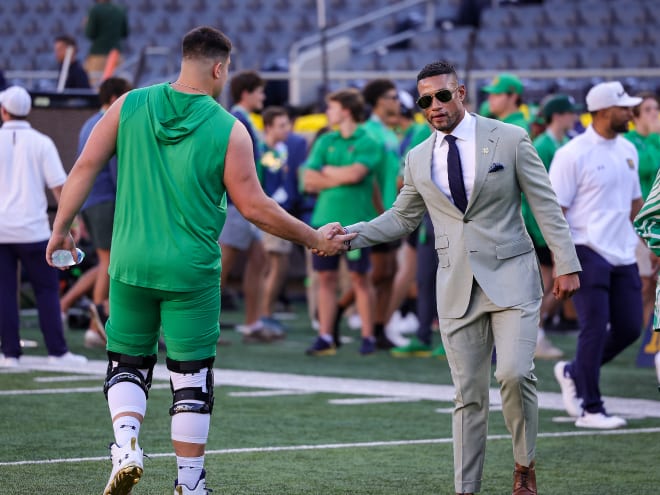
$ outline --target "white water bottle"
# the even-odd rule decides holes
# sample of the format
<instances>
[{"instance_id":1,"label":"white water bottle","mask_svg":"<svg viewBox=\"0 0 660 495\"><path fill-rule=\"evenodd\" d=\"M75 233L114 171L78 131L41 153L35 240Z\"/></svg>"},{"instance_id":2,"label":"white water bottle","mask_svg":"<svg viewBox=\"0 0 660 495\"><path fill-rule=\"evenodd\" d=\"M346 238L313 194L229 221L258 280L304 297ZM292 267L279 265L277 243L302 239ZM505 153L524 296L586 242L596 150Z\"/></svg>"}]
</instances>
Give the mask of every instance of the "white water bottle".
<instances>
[{"instance_id":1,"label":"white water bottle","mask_svg":"<svg viewBox=\"0 0 660 495\"><path fill-rule=\"evenodd\" d=\"M57 267L67 267L72 266L78 264L82 262L85 256L83 251L77 248L76 247L77 256L77 260L74 260L72 255L69 250L57 250L53 252L51 259L52 263Z\"/></svg>"}]
</instances>

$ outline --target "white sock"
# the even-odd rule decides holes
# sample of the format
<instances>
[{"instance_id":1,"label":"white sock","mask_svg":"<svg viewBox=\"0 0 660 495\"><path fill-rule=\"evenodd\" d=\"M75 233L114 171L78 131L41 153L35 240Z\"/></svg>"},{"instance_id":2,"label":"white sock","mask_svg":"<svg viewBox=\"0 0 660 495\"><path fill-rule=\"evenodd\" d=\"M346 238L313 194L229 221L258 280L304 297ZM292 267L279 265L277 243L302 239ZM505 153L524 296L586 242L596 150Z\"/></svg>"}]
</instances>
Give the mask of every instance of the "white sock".
<instances>
[{"instance_id":1,"label":"white sock","mask_svg":"<svg viewBox=\"0 0 660 495\"><path fill-rule=\"evenodd\" d=\"M113 427L115 438L115 443L121 447L130 441L133 437L137 438L139 434L141 424L139 420L132 416L122 416L113 422Z\"/></svg>"},{"instance_id":2,"label":"white sock","mask_svg":"<svg viewBox=\"0 0 660 495\"><path fill-rule=\"evenodd\" d=\"M144 392L141 387L134 383L130 382L121 382L116 384L108 389L108 405L112 419L123 413L129 412L138 414L144 417L146 410L146 406L147 400ZM113 428L115 432L115 441L117 445L121 446L132 437L137 437L139 433L140 421L136 418L132 416L121 416L115 421L113 421ZM122 429L121 424L128 425Z\"/></svg>"},{"instance_id":3,"label":"white sock","mask_svg":"<svg viewBox=\"0 0 660 495\"><path fill-rule=\"evenodd\" d=\"M333 343L333 337L332 335L324 334L320 334L320 336L325 342L329 343Z\"/></svg>"},{"instance_id":4,"label":"white sock","mask_svg":"<svg viewBox=\"0 0 660 495\"><path fill-rule=\"evenodd\" d=\"M199 481L204 465L204 456L198 457L184 457L176 456L178 471L177 481L179 485L185 485L190 489L194 489Z\"/></svg>"}]
</instances>

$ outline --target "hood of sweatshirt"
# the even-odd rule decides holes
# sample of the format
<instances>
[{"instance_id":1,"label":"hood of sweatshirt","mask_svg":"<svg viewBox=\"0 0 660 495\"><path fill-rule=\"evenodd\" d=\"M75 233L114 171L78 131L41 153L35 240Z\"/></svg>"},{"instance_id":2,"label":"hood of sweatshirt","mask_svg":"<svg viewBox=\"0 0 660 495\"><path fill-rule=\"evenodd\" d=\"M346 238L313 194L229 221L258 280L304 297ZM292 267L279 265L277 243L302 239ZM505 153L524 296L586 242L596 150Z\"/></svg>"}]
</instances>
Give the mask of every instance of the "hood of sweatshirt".
<instances>
[{"instance_id":1,"label":"hood of sweatshirt","mask_svg":"<svg viewBox=\"0 0 660 495\"><path fill-rule=\"evenodd\" d=\"M218 104L210 95L185 93L173 90L169 83L164 83L164 91L154 93L154 97L149 99L149 113L151 125L158 140L166 144L176 144L194 132L201 125L206 122L217 109Z\"/></svg>"}]
</instances>

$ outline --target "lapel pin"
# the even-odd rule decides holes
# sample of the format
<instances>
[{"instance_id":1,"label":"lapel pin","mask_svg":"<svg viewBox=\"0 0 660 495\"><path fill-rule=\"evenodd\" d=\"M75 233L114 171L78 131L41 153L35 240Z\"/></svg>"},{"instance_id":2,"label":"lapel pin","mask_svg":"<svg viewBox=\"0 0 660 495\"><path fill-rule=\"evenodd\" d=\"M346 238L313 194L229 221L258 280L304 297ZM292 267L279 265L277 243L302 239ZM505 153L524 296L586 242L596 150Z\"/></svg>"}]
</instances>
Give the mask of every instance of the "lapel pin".
<instances>
[{"instance_id":1,"label":"lapel pin","mask_svg":"<svg viewBox=\"0 0 660 495\"><path fill-rule=\"evenodd\" d=\"M489 149L488 147L484 147L483 149L482 147L482 154L487 155L489 153Z\"/></svg>"}]
</instances>

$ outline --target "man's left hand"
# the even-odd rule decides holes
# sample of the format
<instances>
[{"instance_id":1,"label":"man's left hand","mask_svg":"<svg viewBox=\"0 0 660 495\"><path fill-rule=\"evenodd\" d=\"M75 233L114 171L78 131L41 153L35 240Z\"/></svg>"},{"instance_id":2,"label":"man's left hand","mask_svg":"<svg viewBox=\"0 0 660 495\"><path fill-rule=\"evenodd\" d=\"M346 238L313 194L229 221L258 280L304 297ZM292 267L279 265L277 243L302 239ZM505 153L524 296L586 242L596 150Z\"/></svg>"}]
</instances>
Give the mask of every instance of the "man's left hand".
<instances>
[{"instance_id":1,"label":"man's left hand","mask_svg":"<svg viewBox=\"0 0 660 495\"><path fill-rule=\"evenodd\" d=\"M565 300L571 297L580 287L579 277L577 273L571 273L558 276L555 278L553 288L553 294L557 300Z\"/></svg>"}]
</instances>

